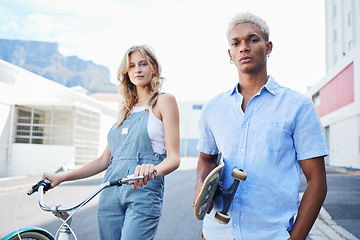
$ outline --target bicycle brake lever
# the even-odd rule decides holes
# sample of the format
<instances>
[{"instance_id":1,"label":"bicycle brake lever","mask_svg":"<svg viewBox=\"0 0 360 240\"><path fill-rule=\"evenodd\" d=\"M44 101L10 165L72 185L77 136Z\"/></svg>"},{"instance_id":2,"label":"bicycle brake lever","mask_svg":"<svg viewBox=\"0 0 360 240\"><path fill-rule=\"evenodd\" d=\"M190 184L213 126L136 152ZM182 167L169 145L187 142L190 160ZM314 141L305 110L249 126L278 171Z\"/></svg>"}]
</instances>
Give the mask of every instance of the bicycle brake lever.
<instances>
[{"instance_id":1,"label":"bicycle brake lever","mask_svg":"<svg viewBox=\"0 0 360 240\"><path fill-rule=\"evenodd\" d=\"M121 183L124 184L130 185L134 183L135 179L136 180L144 179L144 176L140 176L134 177L134 175L129 175L121 179L120 180Z\"/></svg>"},{"instance_id":2,"label":"bicycle brake lever","mask_svg":"<svg viewBox=\"0 0 360 240\"><path fill-rule=\"evenodd\" d=\"M135 180L144 179L144 176L140 176L134 177L134 175L129 175L125 177L120 180L123 184L125 184L129 185L133 184ZM155 179L156 177L157 176L155 171L154 171L151 177L151 179Z\"/></svg>"},{"instance_id":3,"label":"bicycle brake lever","mask_svg":"<svg viewBox=\"0 0 360 240\"><path fill-rule=\"evenodd\" d=\"M109 182L109 186L113 186L115 185L120 186L124 184L130 185L134 183L135 180L139 180L144 178L144 176L140 176L128 175L123 178L113 181ZM151 179L155 179L157 175L156 176L156 172L153 172Z\"/></svg>"}]
</instances>

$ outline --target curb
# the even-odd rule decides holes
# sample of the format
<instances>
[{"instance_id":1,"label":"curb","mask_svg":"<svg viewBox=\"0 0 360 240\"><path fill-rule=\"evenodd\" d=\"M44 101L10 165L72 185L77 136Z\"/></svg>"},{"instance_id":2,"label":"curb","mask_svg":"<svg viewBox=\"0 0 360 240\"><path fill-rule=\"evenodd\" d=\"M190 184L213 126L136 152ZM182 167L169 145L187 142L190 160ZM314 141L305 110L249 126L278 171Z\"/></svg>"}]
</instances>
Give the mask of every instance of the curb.
<instances>
[{"instance_id":1,"label":"curb","mask_svg":"<svg viewBox=\"0 0 360 240\"><path fill-rule=\"evenodd\" d=\"M355 240L359 240L359 238L358 238L339 225L332 219L331 215L327 212L325 208L322 207L319 214L318 219L317 226L321 232L322 232L330 239L339 240L337 239Z\"/></svg>"},{"instance_id":2,"label":"curb","mask_svg":"<svg viewBox=\"0 0 360 240\"><path fill-rule=\"evenodd\" d=\"M36 180L32 181L32 183L28 183L20 185L10 186L11 187L0 188L0 195L4 195L22 191L27 191L31 189L34 184L36 184L40 179L41 181L41 176L37 177L38 176L33 176L31 177L35 177ZM103 172L90 177L77 180L69 181L63 183L63 184L67 184L73 182L81 181L98 178L103 178L104 176ZM20 179L25 179L30 177L28 176L21 176L17 177L12 177L4 178L0 178L0 182L4 181Z\"/></svg>"}]
</instances>

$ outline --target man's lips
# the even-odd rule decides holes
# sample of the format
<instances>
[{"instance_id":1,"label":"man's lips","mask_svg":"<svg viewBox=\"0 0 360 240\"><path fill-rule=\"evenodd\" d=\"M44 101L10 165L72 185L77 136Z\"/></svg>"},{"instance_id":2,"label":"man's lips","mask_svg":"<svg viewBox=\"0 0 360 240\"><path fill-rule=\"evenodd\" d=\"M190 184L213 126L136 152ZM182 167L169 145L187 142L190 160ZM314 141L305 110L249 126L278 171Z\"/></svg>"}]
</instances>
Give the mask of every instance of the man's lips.
<instances>
[{"instance_id":1,"label":"man's lips","mask_svg":"<svg viewBox=\"0 0 360 240\"><path fill-rule=\"evenodd\" d=\"M245 63L251 62L252 60L252 58L247 56L243 56L245 57L240 58L240 62Z\"/></svg>"}]
</instances>

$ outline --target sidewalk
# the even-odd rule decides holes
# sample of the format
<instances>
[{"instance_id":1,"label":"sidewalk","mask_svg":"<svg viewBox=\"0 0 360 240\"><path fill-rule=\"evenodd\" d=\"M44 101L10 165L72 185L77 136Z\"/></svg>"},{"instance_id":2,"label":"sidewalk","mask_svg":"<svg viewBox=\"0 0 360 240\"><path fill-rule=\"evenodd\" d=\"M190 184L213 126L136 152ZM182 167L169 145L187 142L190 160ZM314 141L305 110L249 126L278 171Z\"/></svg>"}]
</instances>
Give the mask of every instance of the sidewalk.
<instances>
[{"instance_id":1,"label":"sidewalk","mask_svg":"<svg viewBox=\"0 0 360 240\"><path fill-rule=\"evenodd\" d=\"M335 222L332 217L326 209L322 207L318 217L307 239L312 240L341 240L345 239L350 240L360 240L358 238L342 227ZM41 178L41 174L36 176L22 176L16 177L0 178L0 195L4 195L20 191L25 191L30 190L33 185L37 183ZM327 175L344 174L349 175L360 176L360 171L356 170L340 168L327 167ZM178 171L194 168L193 163L193 159L182 159L182 165ZM331 188L328 181L328 188L331 189ZM360 219L357 219L358 222Z\"/></svg>"}]
</instances>

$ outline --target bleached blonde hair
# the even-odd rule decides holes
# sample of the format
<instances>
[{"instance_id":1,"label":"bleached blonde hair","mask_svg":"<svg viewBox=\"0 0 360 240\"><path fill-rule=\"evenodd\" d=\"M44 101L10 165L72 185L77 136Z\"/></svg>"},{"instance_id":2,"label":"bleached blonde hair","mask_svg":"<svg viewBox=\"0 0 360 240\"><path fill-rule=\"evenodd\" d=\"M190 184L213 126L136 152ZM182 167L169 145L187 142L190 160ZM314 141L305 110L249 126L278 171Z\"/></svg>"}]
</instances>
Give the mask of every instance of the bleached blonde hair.
<instances>
[{"instance_id":1,"label":"bleached blonde hair","mask_svg":"<svg viewBox=\"0 0 360 240\"><path fill-rule=\"evenodd\" d=\"M144 57L147 63L155 73L153 74L150 83L146 87L147 91L149 94L149 98L146 104L148 105L155 100L161 89L164 79L161 75L161 67L154 52L149 45L137 45L128 49L123 58L117 72L117 78L120 83L118 88L121 100L120 104L119 121L115 128L119 127L124 120L131 114L131 110L138 101L136 87L130 80L128 73L129 68L130 64L130 55L136 51L139 51Z\"/></svg>"},{"instance_id":2,"label":"bleached blonde hair","mask_svg":"<svg viewBox=\"0 0 360 240\"><path fill-rule=\"evenodd\" d=\"M268 26L266 22L264 20L257 16L249 12L244 12L246 13L239 13L234 16L230 21L228 25L227 31L227 35L226 36L229 42L230 42L230 34L234 27L242 23L252 23L258 26L259 27L265 41L268 42L269 40L270 31Z\"/></svg>"}]
</instances>

